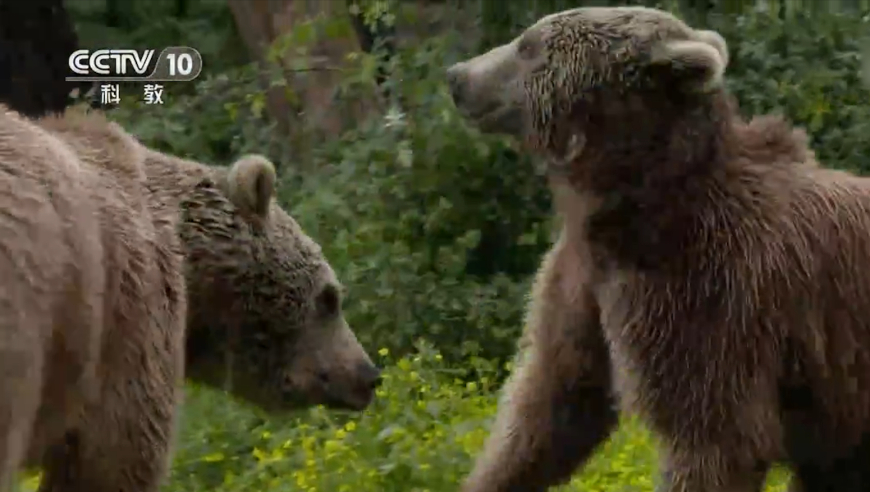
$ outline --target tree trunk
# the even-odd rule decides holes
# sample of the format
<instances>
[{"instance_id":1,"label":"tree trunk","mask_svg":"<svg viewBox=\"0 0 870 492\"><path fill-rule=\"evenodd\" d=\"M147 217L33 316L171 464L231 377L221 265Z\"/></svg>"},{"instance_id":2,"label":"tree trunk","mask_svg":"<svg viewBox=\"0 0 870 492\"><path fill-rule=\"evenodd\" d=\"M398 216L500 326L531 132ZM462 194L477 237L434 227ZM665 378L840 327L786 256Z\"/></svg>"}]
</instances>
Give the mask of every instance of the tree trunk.
<instances>
[{"instance_id":1,"label":"tree trunk","mask_svg":"<svg viewBox=\"0 0 870 492\"><path fill-rule=\"evenodd\" d=\"M70 92L76 88L85 89L85 85L64 81L68 73L68 58L78 47L78 39L62 0L0 0L0 102L29 117L38 117L49 113L62 112L69 103Z\"/></svg>"},{"instance_id":2,"label":"tree trunk","mask_svg":"<svg viewBox=\"0 0 870 492\"><path fill-rule=\"evenodd\" d=\"M348 120L342 117L333 95L343 76L342 69L346 67L345 56L351 50L358 49L357 41L353 33L324 35L319 29L314 42L308 47L306 68L294 71L289 68L293 53L287 53L287 57L277 60L278 67L270 66L283 70L287 84L295 94L296 108L289 103L284 87L269 87L264 71L264 86L267 98L266 109L269 115L277 124L280 140L291 136L293 154L305 154L319 137L339 135ZM345 16L346 2L276 0L228 0L240 33L252 56L265 70L270 63L265 59L269 48L278 37L292 31L294 27L320 16L324 17Z\"/></svg>"},{"instance_id":3,"label":"tree trunk","mask_svg":"<svg viewBox=\"0 0 870 492\"><path fill-rule=\"evenodd\" d=\"M261 80L263 87L266 91L266 110L270 117L275 121L282 136L286 136L290 129L289 118L292 110L280 88L269 88L269 78L266 71L266 61L265 56L270 45L275 38L269 6L270 0L229 0L229 5L235 19L238 30L247 47L252 58L263 68Z\"/></svg>"}]
</instances>

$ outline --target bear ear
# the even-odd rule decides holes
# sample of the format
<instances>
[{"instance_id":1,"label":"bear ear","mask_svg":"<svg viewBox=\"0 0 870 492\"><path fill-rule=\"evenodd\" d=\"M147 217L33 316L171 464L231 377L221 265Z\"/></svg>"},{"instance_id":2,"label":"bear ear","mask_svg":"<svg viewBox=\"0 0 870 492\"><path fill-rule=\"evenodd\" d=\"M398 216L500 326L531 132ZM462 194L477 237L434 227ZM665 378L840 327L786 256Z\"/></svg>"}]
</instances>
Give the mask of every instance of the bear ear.
<instances>
[{"instance_id":1,"label":"bear ear","mask_svg":"<svg viewBox=\"0 0 870 492\"><path fill-rule=\"evenodd\" d=\"M253 154L242 157L232 165L227 176L227 196L235 206L246 213L252 213L264 219L267 218L271 201L275 193L275 188L277 179L275 167L269 160L262 156Z\"/></svg>"},{"instance_id":2,"label":"bear ear","mask_svg":"<svg viewBox=\"0 0 870 492\"><path fill-rule=\"evenodd\" d=\"M694 31L692 39L682 40L663 40L653 47L650 61L652 65L667 67L673 75L687 82L688 89L697 92L711 92L723 86L723 78L729 56L726 42L723 37L714 31L704 30Z\"/></svg>"},{"instance_id":3,"label":"bear ear","mask_svg":"<svg viewBox=\"0 0 870 492\"><path fill-rule=\"evenodd\" d=\"M722 61L723 69L727 66L730 60L728 47L724 38L717 32L710 30L695 30L694 35L697 40L704 42L714 47L718 52Z\"/></svg>"}]
</instances>

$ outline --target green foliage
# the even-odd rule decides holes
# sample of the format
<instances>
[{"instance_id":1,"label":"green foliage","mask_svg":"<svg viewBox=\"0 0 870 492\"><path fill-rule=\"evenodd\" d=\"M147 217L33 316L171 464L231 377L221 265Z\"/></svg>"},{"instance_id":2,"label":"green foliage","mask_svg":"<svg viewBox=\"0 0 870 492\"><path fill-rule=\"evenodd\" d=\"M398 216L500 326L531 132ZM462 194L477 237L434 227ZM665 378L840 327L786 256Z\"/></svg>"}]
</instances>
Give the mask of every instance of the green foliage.
<instances>
[{"instance_id":1,"label":"green foliage","mask_svg":"<svg viewBox=\"0 0 870 492\"><path fill-rule=\"evenodd\" d=\"M259 69L243 65L203 76L193 96L175 95L175 86L167 89L168 104L162 107L125 106L115 115L147 143L172 153L222 164L244 151L264 152L280 164L285 173L280 197L308 232L320 242L348 288L348 318L367 346L385 346L399 354L409 350L413 340L423 336L437 344L449 360L457 361L470 354L505 359L512 353L533 272L550 241L548 193L531 160L500 139L480 136L455 114L442 82L443 67L462 56L453 37L444 36L401 47L391 63L391 88L400 94L401 105L382 103L383 111L361 121L339 137L317 139L301 118L290 139L276 139L263 111L265 100ZM834 166L866 170L870 142L866 138L868 121L867 90L861 79L860 55L866 22L861 16L834 13L810 16L799 11L783 18L766 10L711 17L710 23L728 38L732 54L729 83L747 115L780 111L807 129L821 161ZM320 36L346 35L348 27L341 19L319 19L301 25L274 43L270 58L291 55L295 68L304 69L309 45ZM376 57L355 53L356 62L335 94L337 112L354 101L373 97ZM271 84L293 89L279 73L271 75ZM367 14L383 7L385 2L363 4ZM303 155L297 148L302 142L313 151Z\"/></svg>"},{"instance_id":2,"label":"green foliage","mask_svg":"<svg viewBox=\"0 0 870 492\"><path fill-rule=\"evenodd\" d=\"M148 145L173 153L213 163L226 163L243 150L267 153L285 170L280 197L307 232L319 241L348 289L347 316L366 346L385 346L399 355L409 350L416 338L424 337L436 343L450 360L457 361L468 355L507 358L513 353L531 276L549 242L549 197L529 158L520 155L503 139L484 137L466 126L453 109L442 80L442 67L458 57L447 37L400 49L390 67L403 103L363 122L337 138L320 141L307 163L293 159L292 149L276 144L262 111L264 96L253 66L244 66L198 80L195 97L174 97L168 87L166 105L157 107L125 102L113 115ZM335 98L350 102L370 95L374 86L374 56L359 54L358 71L349 73ZM273 52L290 51L296 60L304 60L305 45L315 38L314 30L304 25L276 42ZM311 137L301 120L299 132Z\"/></svg>"},{"instance_id":3,"label":"green foliage","mask_svg":"<svg viewBox=\"0 0 870 492\"><path fill-rule=\"evenodd\" d=\"M65 5L74 23L81 47L91 49L118 47L161 49L167 46L185 45L194 47L203 55L203 73L217 73L245 62L245 49L234 28L234 20L225 0L194 0L189 2L190 10L184 18L173 16L174 2L166 0L147 1L116 0L122 13L117 26L108 26L106 16L107 1L93 0L66 0Z\"/></svg>"},{"instance_id":4,"label":"green foliage","mask_svg":"<svg viewBox=\"0 0 870 492\"><path fill-rule=\"evenodd\" d=\"M323 147L317 175L307 177L302 184L286 194L294 212L308 232L321 241L331 261L338 265L351 297L348 304L352 324L366 341L401 352L421 335L435 342L453 360L472 353L503 356L510 355L520 322L527 280L549 238L543 223L549 206L540 177L535 176L533 166L498 139L484 138L467 128L455 113L439 78L431 68L445 66L443 40L435 40L399 54L394 71L403 82L400 87L406 107L390 109L384 116L367 121ZM345 94L354 93L352 83Z\"/></svg>"},{"instance_id":5,"label":"green foliage","mask_svg":"<svg viewBox=\"0 0 870 492\"><path fill-rule=\"evenodd\" d=\"M256 412L213 391L190 387L180 425L180 436L170 478L163 492L237 492L257 490L264 492L456 492L458 483L468 472L487 435L497 405L491 367L477 367L478 382L464 382L463 370L449 369L433 347L423 344L417 354L399 360L386 371L385 381L373 406L362 415L347 415L318 408L285 418L264 419ZM657 460L654 440L636 420L628 419L570 484L552 492L653 492L657 479ZM784 473L774 473L765 492L785 492ZM36 476L26 482L25 491L35 491Z\"/></svg>"},{"instance_id":6,"label":"green foliage","mask_svg":"<svg viewBox=\"0 0 870 492\"><path fill-rule=\"evenodd\" d=\"M549 194L531 159L502 139L478 135L454 113L443 83L443 67L469 53L458 53L456 38L448 35L402 45L391 63L389 84L401 103L374 100L375 57L358 53L335 97L337 112L359 100L373 100L381 109L336 137L315 134L304 118L298 118L291 136L277 138L266 115L263 69L221 58L221 47L240 44L219 20L228 13L217 3L203 0L198 7L216 30L187 28L199 20L158 19L131 37L150 45L188 44L200 48L210 68L194 84L167 86L165 106L149 107L129 100L112 115L147 144L174 154L223 165L245 151L265 153L283 169L279 199L320 244L348 289L347 318L369 350L383 347L388 365L387 382L374 407L359 418L317 410L289 419L265 419L211 391L194 388L188 401L169 491L275 490L450 491L470 466L496 406L495 388L503 376L503 363L513 352L533 274L551 239ZM747 115L779 111L806 128L822 164L867 172L870 168L868 95L861 56L866 47L866 16L850 13L756 10L727 1L727 9L714 10L704 21L727 37L732 55L727 81ZM652 490L656 459L650 436L635 422L630 420L567 490ZM276 43L271 56L292 54L292 70L305 71L310 43L320 36L346 35L346 21L322 19L301 25ZM522 18L507 16L510 28L490 32L485 44L513 33L542 12L525 9ZM293 103L293 89L284 72L269 72L266 85L284 87ZM369 21L388 2L362 2ZM436 346L442 357L413 344L422 337ZM770 490L784 490L783 474L776 474ZM79 16L83 26L96 13Z\"/></svg>"},{"instance_id":7,"label":"green foliage","mask_svg":"<svg viewBox=\"0 0 870 492\"><path fill-rule=\"evenodd\" d=\"M287 420L262 420L249 410L235 405L227 412L222 396L206 391L193 391L182 422L183 434L167 492L271 490L341 492L453 492L482 446L497 405L492 365L477 366L478 382L464 382L466 369L448 369L439 353L427 344L421 344L416 355L403 358L389 368L375 404L361 416L329 412L319 408ZM653 491L657 469L655 442L638 422L629 419L571 485L555 491ZM769 492L784 490L782 473L771 478Z\"/></svg>"},{"instance_id":8,"label":"green foliage","mask_svg":"<svg viewBox=\"0 0 870 492\"><path fill-rule=\"evenodd\" d=\"M750 115L774 112L784 114L809 132L812 146L825 166L851 169L863 173L870 171L870 118L869 91L862 75L865 69L861 57L868 47L867 17L852 12L815 14L800 10L791 13L785 20L767 11L758 11L722 20L721 30L729 41L733 59L728 72L730 87L740 101L742 109Z\"/></svg>"}]
</instances>

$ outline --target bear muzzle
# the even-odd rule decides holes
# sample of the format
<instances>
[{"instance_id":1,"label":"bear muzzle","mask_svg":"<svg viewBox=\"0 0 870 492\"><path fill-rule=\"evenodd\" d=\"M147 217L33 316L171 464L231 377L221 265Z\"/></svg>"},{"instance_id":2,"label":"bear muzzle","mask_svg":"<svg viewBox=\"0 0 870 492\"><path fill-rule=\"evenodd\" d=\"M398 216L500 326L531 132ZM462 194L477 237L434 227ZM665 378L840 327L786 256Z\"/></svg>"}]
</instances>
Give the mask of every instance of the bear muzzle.
<instances>
[{"instance_id":1,"label":"bear muzzle","mask_svg":"<svg viewBox=\"0 0 870 492\"><path fill-rule=\"evenodd\" d=\"M460 62L447 69L446 78L454 105L460 114L484 133L493 133L517 136L522 136L525 127L524 123L525 119L523 103L512 80L498 79L498 83L476 71L473 77L472 62Z\"/></svg>"},{"instance_id":2,"label":"bear muzzle","mask_svg":"<svg viewBox=\"0 0 870 492\"><path fill-rule=\"evenodd\" d=\"M381 371L371 363L364 362L357 365L355 369L348 371L347 377L342 380L333 378L327 371L318 373L317 378L322 390L325 405L331 408L358 411L362 411L370 405L374 398L376 390L380 385L382 381Z\"/></svg>"},{"instance_id":3,"label":"bear muzzle","mask_svg":"<svg viewBox=\"0 0 870 492\"><path fill-rule=\"evenodd\" d=\"M467 96L466 92L467 78L460 62L448 68L446 73L449 90L455 106L461 110L465 110L465 100Z\"/></svg>"}]
</instances>

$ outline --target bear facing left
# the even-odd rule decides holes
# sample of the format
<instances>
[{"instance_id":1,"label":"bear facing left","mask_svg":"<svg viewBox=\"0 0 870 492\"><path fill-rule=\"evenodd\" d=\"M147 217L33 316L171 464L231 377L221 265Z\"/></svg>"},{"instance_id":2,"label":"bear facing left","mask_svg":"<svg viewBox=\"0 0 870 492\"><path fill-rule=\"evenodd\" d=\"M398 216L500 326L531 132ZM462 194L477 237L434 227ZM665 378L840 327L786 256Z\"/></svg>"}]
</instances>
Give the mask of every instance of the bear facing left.
<instances>
[{"instance_id":1,"label":"bear facing left","mask_svg":"<svg viewBox=\"0 0 870 492\"><path fill-rule=\"evenodd\" d=\"M153 151L98 113L71 108L64 114L32 121L0 105L0 319L0 492L10 491L18 471L26 466L42 466L41 492L157 492L167 472L184 377L230 391L233 395L276 413L316 405L361 411L370 404L381 375L345 320L341 310L342 287L318 244L275 201L276 174L273 164L260 155L244 155L228 168L211 166Z\"/></svg>"}]
</instances>

